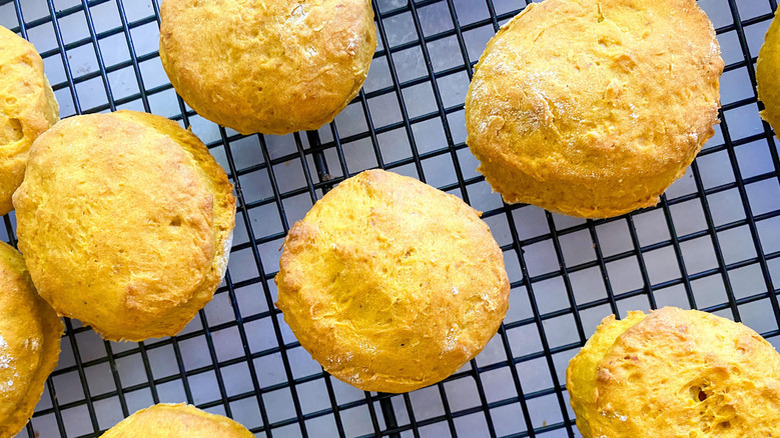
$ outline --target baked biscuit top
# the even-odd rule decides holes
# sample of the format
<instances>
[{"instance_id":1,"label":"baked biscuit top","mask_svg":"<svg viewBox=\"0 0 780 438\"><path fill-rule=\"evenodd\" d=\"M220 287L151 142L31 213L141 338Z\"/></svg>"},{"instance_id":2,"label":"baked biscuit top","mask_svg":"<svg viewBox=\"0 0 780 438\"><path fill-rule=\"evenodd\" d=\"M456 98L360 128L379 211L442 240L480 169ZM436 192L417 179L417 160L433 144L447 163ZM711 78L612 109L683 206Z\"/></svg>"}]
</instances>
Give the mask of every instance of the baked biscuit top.
<instances>
[{"instance_id":1,"label":"baked biscuit top","mask_svg":"<svg viewBox=\"0 0 780 438\"><path fill-rule=\"evenodd\" d=\"M10 438L20 431L32 415L44 389L44 383L56 365L60 350L60 337L64 328L62 322L52 308L37 295L33 286L21 255L12 247L0 241L0 438Z\"/></svg>"},{"instance_id":2,"label":"baked biscuit top","mask_svg":"<svg viewBox=\"0 0 780 438\"><path fill-rule=\"evenodd\" d=\"M414 179L379 170L370 170L346 180L322 198L303 219L293 226L285 242L280 271L276 278L279 291L278 305L299 341L330 374L361 389L391 392L405 392L442 380L480 352L495 333L507 310L509 289L502 253L479 214L461 200Z\"/></svg>"},{"instance_id":3,"label":"baked biscuit top","mask_svg":"<svg viewBox=\"0 0 780 438\"><path fill-rule=\"evenodd\" d=\"M567 383L577 415L577 426L586 438L606 436L613 438L645 436L660 437L780 437L780 355L767 341L748 327L708 313L674 308L663 308L645 316L640 312L632 313L625 321L615 321L613 317L606 318L583 350L570 362Z\"/></svg>"},{"instance_id":4,"label":"baked biscuit top","mask_svg":"<svg viewBox=\"0 0 780 438\"><path fill-rule=\"evenodd\" d=\"M59 119L59 109L52 90L44 74L44 63L32 44L0 25L0 216L13 210L11 196L22 181L26 164L28 151L34 140Z\"/></svg>"},{"instance_id":5,"label":"baked biscuit top","mask_svg":"<svg viewBox=\"0 0 780 438\"><path fill-rule=\"evenodd\" d=\"M251 438L255 436L243 426L229 418L205 412L190 405L178 404L159 404L137 412L116 425L101 436L101 438L136 438L140 437L149 438Z\"/></svg>"},{"instance_id":6,"label":"baked biscuit top","mask_svg":"<svg viewBox=\"0 0 780 438\"><path fill-rule=\"evenodd\" d=\"M163 65L175 89L191 107L208 119L243 133L285 134L296 131L316 129L332 120L357 94L367 75L377 42L371 0L265 0L261 1L215 0L164 0L161 5L160 54Z\"/></svg>"},{"instance_id":7,"label":"baked biscuit top","mask_svg":"<svg viewBox=\"0 0 780 438\"><path fill-rule=\"evenodd\" d=\"M609 217L656 204L661 193L683 173L701 147L714 133L713 127L718 121L719 79L724 66L712 24L694 0L549 0L531 5L505 25L489 43L478 64L466 100L467 144L481 162L479 169L494 189L508 202L523 202L571 215L585 217Z\"/></svg>"},{"instance_id":8,"label":"baked biscuit top","mask_svg":"<svg viewBox=\"0 0 780 438\"><path fill-rule=\"evenodd\" d=\"M175 334L210 299L224 272L236 205L227 177L198 139L176 123L159 116L129 111L73 117L63 120L39 138L31 150L25 181L13 197L17 215L19 244L40 294L61 314L82 320L108 339L138 340Z\"/></svg>"}]
</instances>

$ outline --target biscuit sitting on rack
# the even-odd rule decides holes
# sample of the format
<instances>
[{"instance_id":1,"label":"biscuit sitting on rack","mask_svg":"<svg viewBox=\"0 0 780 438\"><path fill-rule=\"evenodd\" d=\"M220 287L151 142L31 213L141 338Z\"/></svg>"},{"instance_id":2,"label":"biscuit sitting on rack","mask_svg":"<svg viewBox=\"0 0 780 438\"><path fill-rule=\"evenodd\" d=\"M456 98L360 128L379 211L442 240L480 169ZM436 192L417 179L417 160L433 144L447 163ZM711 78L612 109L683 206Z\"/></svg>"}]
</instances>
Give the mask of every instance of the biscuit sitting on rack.
<instances>
[{"instance_id":1,"label":"biscuit sitting on rack","mask_svg":"<svg viewBox=\"0 0 780 438\"><path fill-rule=\"evenodd\" d=\"M24 174L29 149L35 139L59 119L59 108L50 85L44 74L43 62L33 45L4 27L0 25L0 103L0 217L13 210L11 197L22 181Z\"/></svg>"},{"instance_id":2,"label":"biscuit sitting on rack","mask_svg":"<svg viewBox=\"0 0 780 438\"><path fill-rule=\"evenodd\" d=\"M618 321L612 316L605 318L582 350L571 360L567 372L567 386L577 418L577 427L585 438L682 437L780 437L780 355L766 340L748 327L704 312L667 307L650 313L630 312L626 319Z\"/></svg>"},{"instance_id":3,"label":"biscuit sitting on rack","mask_svg":"<svg viewBox=\"0 0 780 438\"><path fill-rule=\"evenodd\" d=\"M447 377L479 353L496 332L508 308L509 285L501 251L479 213L454 196L446 194L417 180L381 170L369 170L344 181L315 204L302 220L294 225L286 238L276 281L279 293L278 307L303 347L332 375L362 390L400 393L435 383Z\"/></svg>"},{"instance_id":4,"label":"biscuit sitting on rack","mask_svg":"<svg viewBox=\"0 0 780 438\"><path fill-rule=\"evenodd\" d=\"M756 66L756 76L758 97L764 103L765 109L760 113L761 117L769 123L776 132L780 127L780 22L775 15L765 35L764 42L760 50Z\"/></svg>"},{"instance_id":5,"label":"biscuit sitting on rack","mask_svg":"<svg viewBox=\"0 0 780 438\"><path fill-rule=\"evenodd\" d=\"M103 434L100 438L134 438L138 437L151 438L254 438L253 434L242 425L226 417L205 412L189 405L179 404L158 404L146 409L140 410L119 423Z\"/></svg>"},{"instance_id":6,"label":"biscuit sitting on rack","mask_svg":"<svg viewBox=\"0 0 780 438\"><path fill-rule=\"evenodd\" d=\"M302 130L313 130L331 121L357 95L367 75L377 43L370 0L268 0L236 1L164 0L161 5L160 55L163 66L173 86L186 103L205 118L242 133L285 134Z\"/></svg>"},{"instance_id":7,"label":"biscuit sitting on rack","mask_svg":"<svg viewBox=\"0 0 780 438\"><path fill-rule=\"evenodd\" d=\"M235 200L227 176L198 138L174 122L159 116L131 111L120 111L115 113L78 116L63 120L37 139L32 148L24 181L13 197L17 215L19 245L39 293L59 314L79 319L110 340L138 340L177 334L212 297L225 272L234 224Z\"/></svg>"},{"instance_id":8,"label":"biscuit sitting on rack","mask_svg":"<svg viewBox=\"0 0 780 438\"><path fill-rule=\"evenodd\" d=\"M60 351L60 338L63 331L63 324L53 309L38 296L31 281L21 254L7 244L0 242L0 438L11 438L21 431L32 415L44 389L44 383L56 366Z\"/></svg>"},{"instance_id":9,"label":"biscuit sitting on rack","mask_svg":"<svg viewBox=\"0 0 780 438\"><path fill-rule=\"evenodd\" d=\"M682 175L706 141L714 134L713 126L718 122L719 80L724 67L712 24L694 0L548 0L530 5L505 25L489 43L478 64L465 103L469 148L481 162L478 169L507 203L528 203L568 215L589 218L605 218L656 205L665 190Z\"/></svg>"}]
</instances>

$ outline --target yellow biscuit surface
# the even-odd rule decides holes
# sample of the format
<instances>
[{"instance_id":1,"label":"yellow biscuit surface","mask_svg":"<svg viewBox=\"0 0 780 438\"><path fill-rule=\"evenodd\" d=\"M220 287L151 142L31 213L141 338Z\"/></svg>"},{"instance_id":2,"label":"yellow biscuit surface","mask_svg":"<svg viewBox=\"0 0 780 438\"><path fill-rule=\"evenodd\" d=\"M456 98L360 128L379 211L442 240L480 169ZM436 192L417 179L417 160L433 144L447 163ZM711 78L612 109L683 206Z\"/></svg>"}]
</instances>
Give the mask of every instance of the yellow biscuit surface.
<instances>
[{"instance_id":1,"label":"yellow biscuit surface","mask_svg":"<svg viewBox=\"0 0 780 438\"><path fill-rule=\"evenodd\" d=\"M780 23L775 15L765 36L765 40L760 50L756 67L756 76L758 96L765 106L765 110L761 112L761 117L765 120L776 130L780 128L780 76L780 32Z\"/></svg>"},{"instance_id":2,"label":"yellow biscuit surface","mask_svg":"<svg viewBox=\"0 0 780 438\"><path fill-rule=\"evenodd\" d=\"M224 438L251 438L255 436L242 425L226 417L205 412L189 405L179 404L158 404L149 408L136 412L103 434L101 438Z\"/></svg>"},{"instance_id":3,"label":"yellow biscuit surface","mask_svg":"<svg viewBox=\"0 0 780 438\"><path fill-rule=\"evenodd\" d=\"M29 149L35 139L59 119L59 109L52 90L44 74L43 62L33 45L1 25L0 28L0 216L13 210L11 196L21 183L23 178Z\"/></svg>"},{"instance_id":4,"label":"yellow biscuit surface","mask_svg":"<svg viewBox=\"0 0 780 438\"><path fill-rule=\"evenodd\" d=\"M467 143L481 163L478 169L508 203L524 202L569 215L590 218L610 217L657 204L660 194L675 180L681 177L704 143L714 134L713 126L718 122L719 80L724 66L712 24L694 0L547 0L531 5L505 25L489 43L478 64L466 100Z\"/></svg>"},{"instance_id":5,"label":"yellow biscuit surface","mask_svg":"<svg viewBox=\"0 0 780 438\"><path fill-rule=\"evenodd\" d=\"M409 391L443 380L480 352L496 332L508 308L509 283L505 272L502 253L479 214L459 199L411 178L380 170L370 170L346 180L316 203L307 216L292 227L285 242L276 282L279 290L278 306L301 344L332 375L361 389L396 393Z\"/></svg>"},{"instance_id":6,"label":"yellow biscuit surface","mask_svg":"<svg viewBox=\"0 0 780 438\"><path fill-rule=\"evenodd\" d=\"M377 42L370 0L250 0L164 0L161 6L160 54L162 63L175 89L189 105L205 118L243 133L285 134L296 131L316 129L329 122L357 95L367 75Z\"/></svg>"},{"instance_id":7,"label":"yellow biscuit surface","mask_svg":"<svg viewBox=\"0 0 780 438\"><path fill-rule=\"evenodd\" d=\"M616 322L612 316L605 319L583 349L570 363L567 375L567 385L577 417L577 426L585 438L609 437L613 438L647 436L667 438L742 437L780 437L780 355L768 342L748 327L704 312L666 307L646 315L635 311L625 320Z\"/></svg>"},{"instance_id":8,"label":"yellow biscuit surface","mask_svg":"<svg viewBox=\"0 0 780 438\"><path fill-rule=\"evenodd\" d=\"M31 281L22 257L17 251L7 244L0 242L0 438L10 438L20 431L31 417L44 389L45 381L56 366L60 350L60 338L63 331L63 325L54 310L38 296Z\"/></svg>"},{"instance_id":9,"label":"yellow biscuit surface","mask_svg":"<svg viewBox=\"0 0 780 438\"><path fill-rule=\"evenodd\" d=\"M39 293L61 315L79 319L111 340L137 340L176 334L210 300L225 271L235 213L235 200L227 177L200 140L174 122L159 116L129 111L73 117L60 122L36 140L32 148L24 181L14 196L17 217L19 245Z\"/></svg>"}]
</instances>

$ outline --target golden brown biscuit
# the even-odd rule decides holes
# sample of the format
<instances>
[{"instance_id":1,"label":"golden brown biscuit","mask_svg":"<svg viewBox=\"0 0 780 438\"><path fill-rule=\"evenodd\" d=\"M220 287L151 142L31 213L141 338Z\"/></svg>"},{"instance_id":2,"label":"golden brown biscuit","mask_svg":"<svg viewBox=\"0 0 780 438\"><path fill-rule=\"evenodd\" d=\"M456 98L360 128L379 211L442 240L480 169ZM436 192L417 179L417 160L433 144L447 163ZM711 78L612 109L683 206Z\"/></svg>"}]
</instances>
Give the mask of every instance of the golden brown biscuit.
<instances>
[{"instance_id":1,"label":"golden brown biscuit","mask_svg":"<svg viewBox=\"0 0 780 438\"><path fill-rule=\"evenodd\" d=\"M780 356L768 342L748 327L704 312L667 307L645 315L641 312L631 312L626 320L616 321L613 316L606 317L582 350L570 362L567 374L567 386L577 418L577 425L584 438L658 437L695 438L780 437Z\"/></svg>"},{"instance_id":2,"label":"golden brown biscuit","mask_svg":"<svg viewBox=\"0 0 780 438\"><path fill-rule=\"evenodd\" d=\"M780 126L780 76L780 34L780 23L775 15L765 36L765 40L760 50L756 67L756 76L758 96L760 100L764 103L765 109L760 113L762 118L768 122L776 131Z\"/></svg>"},{"instance_id":3,"label":"golden brown biscuit","mask_svg":"<svg viewBox=\"0 0 780 438\"><path fill-rule=\"evenodd\" d=\"M189 405L179 404L158 404L149 408L139 411L128 417L103 434L100 438L223 438L254 438L253 434L243 426L233 420L223 416L208 413Z\"/></svg>"},{"instance_id":4,"label":"golden brown biscuit","mask_svg":"<svg viewBox=\"0 0 780 438\"><path fill-rule=\"evenodd\" d=\"M43 61L33 45L1 25L0 28L0 217L13 210L11 198L13 193L22 182L29 149L35 139L59 119L59 108L50 85L44 74Z\"/></svg>"},{"instance_id":5,"label":"golden brown biscuit","mask_svg":"<svg viewBox=\"0 0 780 438\"><path fill-rule=\"evenodd\" d=\"M9 438L15 436L25 425L31 417L44 389L44 383L56 366L60 350L60 338L63 331L63 324L52 308L38 296L31 281L22 257L17 251L7 244L0 242L0 438Z\"/></svg>"},{"instance_id":6,"label":"golden brown biscuit","mask_svg":"<svg viewBox=\"0 0 780 438\"><path fill-rule=\"evenodd\" d=\"M279 293L278 307L303 347L332 375L363 390L399 393L413 390L442 380L478 354L496 332L508 308L509 285L501 251L479 213L459 199L411 178L380 170L370 170L346 180L316 203L303 219L294 225L286 238L276 281Z\"/></svg>"},{"instance_id":7,"label":"golden brown biscuit","mask_svg":"<svg viewBox=\"0 0 780 438\"><path fill-rule=\"evenodd\" d=\"M241 133L285 134L302 130L313 130L331 121L357 95L367 75L376 45L376 34L370 0L264 0L238 1L164 0L161 5L160 56L166 72L177 92L190 107L209 120L234 129Z\"/></svg>"},{"instance_id":8,"label":"golden brown biscuit","mask_svg":"<svg viewBox=\"0 0 780 438\"><path fill-rule=\"evenodd\" d=\"M694 0L548 0L531 5L505 25L489 43L478 64L466 100L467 143L481 163L478 169L507 203L525 202L568 215L590 218L608 217L655 205L663 191L683 174L705 142L714 134L713 125L718 122L719 80L724 66L712 24Z\"/></svg>"},{"instance_id":9,"label":"golden brown biscuit","mask_svg":"<svg viewBox=\"0 0 780 438\"><path fill-rule=\"evenodd\" d=\"M24 181L13 197L17 213L19 245L39 293L59 314L78 319L91 326L109 340L137 340L177 334L212 297L225 272L234 222L235 200L227 176L200 140L174 122L159 116L130 111L73 117L61 121L37 139L32 148Z\"/></svg>"}]
</instances>

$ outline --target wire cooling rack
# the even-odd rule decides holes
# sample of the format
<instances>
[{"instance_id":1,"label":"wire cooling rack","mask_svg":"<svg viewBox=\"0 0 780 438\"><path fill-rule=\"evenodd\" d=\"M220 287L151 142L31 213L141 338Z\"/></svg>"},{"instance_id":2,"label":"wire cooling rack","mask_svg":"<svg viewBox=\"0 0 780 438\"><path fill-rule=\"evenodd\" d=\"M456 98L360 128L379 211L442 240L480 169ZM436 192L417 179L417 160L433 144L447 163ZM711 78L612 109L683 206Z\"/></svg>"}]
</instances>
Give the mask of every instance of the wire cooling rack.
<instances>
[{"instance_id":1,"label":"wire cooling rack","mask_svg":"<svg viewBox=\"0 0 780 438\"><path fill-rule=\"evenodd\" d=\"M133 412L157 402L187 402L240 421L260 437L389 436L393 437L578 436L564 386L566 365L605 315L672 305L706 310L747 324L780 347L778 288L780 272L780 159L770 126L761 122L755 90L754 63L777 1L773 0L700 0L715 25L727 66L722 79L722 123L686 175L667 192L658 207L607 220L587 221L556 215L531 206L504 205L475 170L477 164L466 148L463 103L475 61L499 26L526 6L523 0L374 0L380 42L363 92L333 123L317 131L286 136L241 136L202 119L177 98L162 69L157 51L159 12L158 0L0 0L0 22L33 42L42 55L63 116L127 108L164 115L193 128L232 177L239 200L235 238L227 277L212 301L179 336L139 343L107 343L76 321L67 321L61 357L33 418L20 437L94 437ZM512 287L510 309L502 328L483 353L444 382L409 394L393 395L361 392L327 375L298 344L276 308L273 278L278 268L279 248L290 225L304 214L321 195L348 175L377 166L415 177L463 198L482 212L503 250ZM14 243L14 214L1 218L0 239Z\"/></svg>"}]
</instances>

